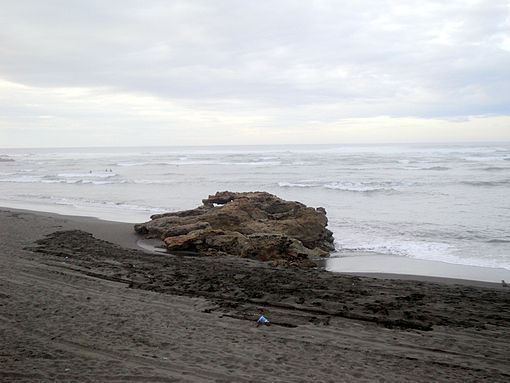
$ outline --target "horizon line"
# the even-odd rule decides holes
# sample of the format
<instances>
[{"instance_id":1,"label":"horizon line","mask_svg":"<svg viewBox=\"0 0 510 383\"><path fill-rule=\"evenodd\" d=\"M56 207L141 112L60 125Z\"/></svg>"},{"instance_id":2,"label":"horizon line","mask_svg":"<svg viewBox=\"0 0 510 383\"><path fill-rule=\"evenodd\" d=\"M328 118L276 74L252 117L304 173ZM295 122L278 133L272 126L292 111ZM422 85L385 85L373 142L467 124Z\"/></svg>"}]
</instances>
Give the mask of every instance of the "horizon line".
<instances>
[{"instance_id":1,"label":"horizon line","mask_svg":"<svg viewBox=\"0 0 510 383\"><path fill-rule=\"evenodd\" d=\"M191 145L187 144L175 145L99 145L75 146L26 146L0 147L0 150L17 149L67 149L122 148L196 148L241 147L270 147L293 146L366 146L387 146L410 145L458 145L481 144L510 144L510 140L507 141L481 140L471 141L430 141L418 142L414 141L404 142L374 142L328 143L305 143L293 144L291 143L277 144L270 143L266 144L209 144Z\"/></svg>"}]
</instances>

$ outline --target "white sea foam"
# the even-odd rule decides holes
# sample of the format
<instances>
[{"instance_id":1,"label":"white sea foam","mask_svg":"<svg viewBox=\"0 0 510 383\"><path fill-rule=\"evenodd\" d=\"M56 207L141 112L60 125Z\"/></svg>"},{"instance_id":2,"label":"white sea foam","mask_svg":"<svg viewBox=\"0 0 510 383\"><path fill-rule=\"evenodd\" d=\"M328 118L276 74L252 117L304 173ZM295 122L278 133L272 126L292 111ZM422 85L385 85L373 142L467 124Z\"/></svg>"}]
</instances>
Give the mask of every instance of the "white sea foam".
<instances>
[{"instance_id":1,"label":"white sea foam","mask_svg":"<svg viewBox=\"0 0 510 383\"><path fill-rule=\"evenodd\" d=\"M128 183L128 181L126 180L109 181L103 180L80 180L80 183L84 184L103 185L122 184Z\"/></svg>"},{"instance_id":2,"label":"white sea foam","mask_svg":"<svg viewBox=\"0 0 510 383\"><path fill-rule=\"evenodd\" d=\"M136 184L148 184L146 185L155 184L172 184L176 182L175 180L158 180L142 179L138 179L136 180L130 181Z\"/></svg>"},{"instance_id":3,"label":"white sea foam","mask_svg":"<svg viewBox=\"0 0 510 383\"><path fill-rule=\"evenodd\" d=\"M369 253L408 257L418 259L437 261L455 264L466 264L474 266L500 268L506 268L510 269L510 263L507 259L489 258L482 259L471 257L463 257L459 255L459 251L452 245L444 243L425 241L417 241L393 239L377 239L367 242L360 238L356 242L356 244L343 245L339 245L340 254L343 252L352 252L352 254L361 253Z\"/></svg>"},{"instance_id":4,"label":"white sea foam","mask_svg":"<svg viewBox=\"0 0 510 383\"><path fill-rule=\"evenodd\" d=\"M429 167L419 167L418 170L426 170L443 171L452 169L450 167L442 166L431 166Z\"/></svg>"},{"instance_id":5,"label":"white sea foam","mask_svg":"<svg viewBox=\"0 0 510 383\"><path fill-rule=\"evenodd\" d=\"M296 182L278 182L278 186L282 188L312 188L321 187L327 189L351 192L369 192L392 191L399 191L404 188L414 187L422 183L415 182L398 182L392 181L370 182L352 182L348 181L342 182L329 182L307 181L298 181Z\"/></svg>"},{"instance_id":6,"label":"white sea foam","mask_svg":"<svg viewBox=\"0 0 510 383\"><path fill-rule=\"evenodd\" d=\"M0 182L15 183L34 183L41 182L42 178L42 176L17 176L19 177L4 178L0 178Z\"/></svg>"},{"instance_id":7,"label":"white sea foam","mask_svg":"<svg viewBox=\"0 0 510 383\"><path fill-rule=\"evenodd\" d=\"M496 161L506 160L507 157L505 156L470 156L462 158L466 161L473 162L488 162L493 161L498 162Z\"/></svg>"},{"instance_id":8,"label":"white sea foam","mask_svg":"<svg viewBox=\"0 0 510 383\"><path fill-rule=\"evenodd\" d=\"M296 166L303 166L316 165L317 163L317 161L293 161L292 160L291 165Z\"/></svg>"},{"instance_id":9,"label":"white sea foam","mask_svg":"<svg viewBox=\"0 0 510 383\"><path fill-rule=\"evenodd\" d=\"M434 260L444 260L450 256L453 252L453 248L450 244L426 241L417 241L381 238L373 238L368 240L365 238L361 237L359 238L353 238L349 241L341 242L337 245L339 250L344 250L366 252L370 252L389 255L395 255Z\"/></svg>"},{"instance_id":10,"label":"white sea foam","mask_svg":"<svg viewBox=\"0 0 510 383\"><path fill-rule=\"evenodd\" d=\"M91 178L89 177L98 178L108 178L117 176L117 174L112 172L92 172L88 173L61 173L57 174L58 177L71 178Z\"/></svg>"},{"instance_id":11,"label":"white sea foam","mask_svg":"<svg viewBox=\"0 0 510 383\"><path fill-rule=\"evenodd\" d=\"M344 191L353 192L368 192L391 191L396 191L395 185L391 183L358 182L332 182L324 185L324 188L328 189Z\"/></svg>"},{"instance_id":12,"label":"white sea foam","mask_svg":"<svg viewBox=\"0 0 510 383\"><path fill-rule=\"evenodd\" d=\"M282 164L281 161L257 160L248 161L244 160L237 160L233 159L228 161L217 159L196 159L183 158L176 160L163 161L147 162L120 162L115 165L126 167L145 166L186 166L201 165L205 166L209 165L226 166L230 165L243 166L277 166Z\"/></svg>"},{"instance_id":13,"label":"white sea foam","mask_svg":"<svg viewBox=\"0 0 510 383\"><path fill-rule=\"evenodd\" d=\"M60 178L53 176L26 175L4 178L0 178L0 182L11 183L22 183L20 184L29 183L54 184L92 184L99 185L114 184L118 184L127 183L127 180L107 180L107 177L96 177L100 179L85 178L87 179L77 178L79 176L77 174L66 178ZM3 174L3 176L13 175L19 173L14 173L12 174ZM59 176L63 176L61 173Z\"/></svg>"},{"instance_id":14,"label":"white sea foam","mask_svg":"<svg viewBox=\"0 0 510 383\"><path fill-rule=\"evenodd\" d=\"M56 184L60 183L65 184L75 184L80 183L83 181L79 179L70 180L58 179L41 179L40 181L41 183L50 184Z\"/></svg>"},{"instance_id":15,"label":"white sea foam","mask_svg":"<svg viewBox=\"0 0 510 383\"><path fill-rule=\"evenodd\" d=\"M305 188L316 187L320 185L313 183L302 183L284 182L278 182L278 186L285 188L294 188L292 187L299 188Z\"/></svg>"},{"instance_id":16,"label":"white sea foam","mask_svg":"<svg viewBox=\"0 0 510 383\"><path fill-rule=\"evenodd\" d=\"M403 167L401 168L405 170L416 171L444 171L449 170L452 168L445 166L420 166L416 165L414 166L409 166Z\"/></svg>"},{"instance_id":17,"label":"white sea foam","mask_svg":"<svg viewBox=\"0 0 510 383\"><path fill-rule=\"evenodd\" d=\"M396 237L380 237L369 234L361 234L335 233L335 236L340 239L335 242L337 252L335 256L345 256L371 253L412 258L457 264L495 268L506 268L510 270L510 258L503 256L499 256L485 257L481 258L466 254L451 243L444 242L426 241ZM495 239L486 242L497 245L507 245L510 241Z\"/></svg>"},{"instance_id":18,"label":"white sea foam","mask_svg":"<svg viewBox=\"0 0 510 383\"><path fill-rule=\"evenodd\" d=\"M58 197L46 195L24 194L18 194L17 198L50 202L53 204L64 206L70 206L76 208L88 208L86 207L116 209L121 210L125 209L140 212L147 212L152 214L157 213L162 213L170 210L167 208L156 207L147 205L140 205L127 202L117 202L84 198L76 197L78 198L66 197Z\"/></svg>"}]
</instances>

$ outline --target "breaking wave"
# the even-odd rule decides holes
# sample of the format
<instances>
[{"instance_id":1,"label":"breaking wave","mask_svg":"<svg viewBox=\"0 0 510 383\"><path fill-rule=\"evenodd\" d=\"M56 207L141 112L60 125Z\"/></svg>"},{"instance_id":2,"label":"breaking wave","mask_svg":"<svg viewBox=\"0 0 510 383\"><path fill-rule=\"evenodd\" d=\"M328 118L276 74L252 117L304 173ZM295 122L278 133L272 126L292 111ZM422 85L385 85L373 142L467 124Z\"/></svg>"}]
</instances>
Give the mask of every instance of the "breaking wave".
<instances>
[{"instance_id":1,"label":"breaking wave","mask_svg":"<svg viewBox=\"0 0 510 383\"><path fill-rule=\"evenodd\" d=\"M344 191L353 192L369 192L392 191L397 191L391 183L376 183L352 182L336 182L332 183L324 184L324 188L328 189Z\"/></svg>"},{"instance_id":2,"label":"breaking wave","mask_svg":"<svg viewBox=\"0 0 510 383\"><path fill-rule=\"evenodd\" d=\"M505 268L510 269L510 263L507 259L494 257L495 258L479 258L459 256L456 248L449 244L437 242L413 241L410 240L374 239L368 242L359 237L358 241L344 244L337 242L337 249L339 256L346 253L353 255L370 253L405 257L417 259L436 261L454 264L496 268Z\"/></svg>"},{"instance_id":3,"label":"breaking wave","mask_svg":"<svg viewBox=\"0 0 510 383\"><path fill-rule=\"evenodd\" d=\"M279 182L278 185L279 186L283 188L308 188L320 186L319 184L309 183L301 183L283 182Z\"/></svg>"},{"instance_id":4,"label":"breaking wave","mask_svg":"<svg viewBox=\"0 0 510 383\"><path fill-rule=\"evenodd\" d=\"M110 179L117 176L115 173L102 174L102 173L97 174L91 173L61 173L56 176L47 175L43 176L39 175L19 175L19 173L3 173L0 182L11 183L32 183L55 184L92 184L96 185L119 184L127 183L127 181L122 179Z\"/></svg>"},{"instance_id":5,"label":"breaking wave","mask_svg":"<svg viewBox=\"0 0 510 383\"><path fill-rule=\"evenodd\" d=\"M362 193L379 192L391 192L400 191L404 188L418 185L413 182L396 182L392 181L382 182L353 182L349 181L341 182L328 182L306 181L299 181L297 182L279 182L278 186L282 188L313 188L320 187L325 189L349 192L358 192Z\"/></svg>"},{"instance_id":6,"label":"breaking wave","mask_svg":"<svg viewBox=\"0 0 510 383\"><path fill-rule=\"evenodd\" d=\"M443 261L447 262L454 248L450 245L443 243L419 241L392 240L390 239L373 239L367 242L360 238L348 242L343 244L341 242L338 247L340 251L345 251L368 252L389 255L394 255L433 260Z\"/></svg>"},{"instance_id":7,"label":"breaking wave","mask_svg":"<svg viewBox=\"0 0 510 383\"><path fill-rule=\"evenodd\" d=\"M426 170L443 171L452 169L450 167L442 166L434 166L430 167L422 167L418 169L421 170Z\"/></svg>"}]
</instances>

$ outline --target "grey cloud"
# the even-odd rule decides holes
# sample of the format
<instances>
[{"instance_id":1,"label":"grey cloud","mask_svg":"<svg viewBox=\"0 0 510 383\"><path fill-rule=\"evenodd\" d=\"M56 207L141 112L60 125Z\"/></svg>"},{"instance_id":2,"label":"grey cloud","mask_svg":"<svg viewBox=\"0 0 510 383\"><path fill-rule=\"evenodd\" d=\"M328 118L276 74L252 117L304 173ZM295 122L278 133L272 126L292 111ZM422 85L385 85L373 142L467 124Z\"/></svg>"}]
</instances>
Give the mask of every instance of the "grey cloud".
<instances>
[{"instance_id":1,"label":"grey cloud","mask_svg":"<svg viewBox=\"0 0 510 383\"><path fill-rule=\"evenodd\" d=\"M0 28L0 77L24 84L43 87L107 87L119 91L149 94L164 98L213 103L237 98L248 104L289 108L325 104L342 104L335 117L366 117L377 114L431 116L509 113L510 97L510 53L499 46L501 38L509 33L509 7L507 1L376 1L259 1L249 2L227 1L183 1L20 1L3 3L4 19Z\"/></svg>"}]
</instances>

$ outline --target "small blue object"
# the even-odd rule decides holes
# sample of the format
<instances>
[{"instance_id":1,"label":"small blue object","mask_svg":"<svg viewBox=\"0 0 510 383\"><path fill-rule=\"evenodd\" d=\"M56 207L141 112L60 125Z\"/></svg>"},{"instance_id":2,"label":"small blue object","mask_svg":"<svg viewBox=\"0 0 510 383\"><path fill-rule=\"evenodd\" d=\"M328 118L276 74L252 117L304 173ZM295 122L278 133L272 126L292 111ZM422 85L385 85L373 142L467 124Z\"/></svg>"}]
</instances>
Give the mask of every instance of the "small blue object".
<instances>
[{"instance_id":1,"label":"small blue object","mask_svg":"<svg viewBox=\"0 0 510 383\"><path fill-rule=\"evenodd\" d=\"M257 323L261 324L265 324L269 323L269 320L263 315L261 315L257 321Z\"/></svg>"}]
</instances>

